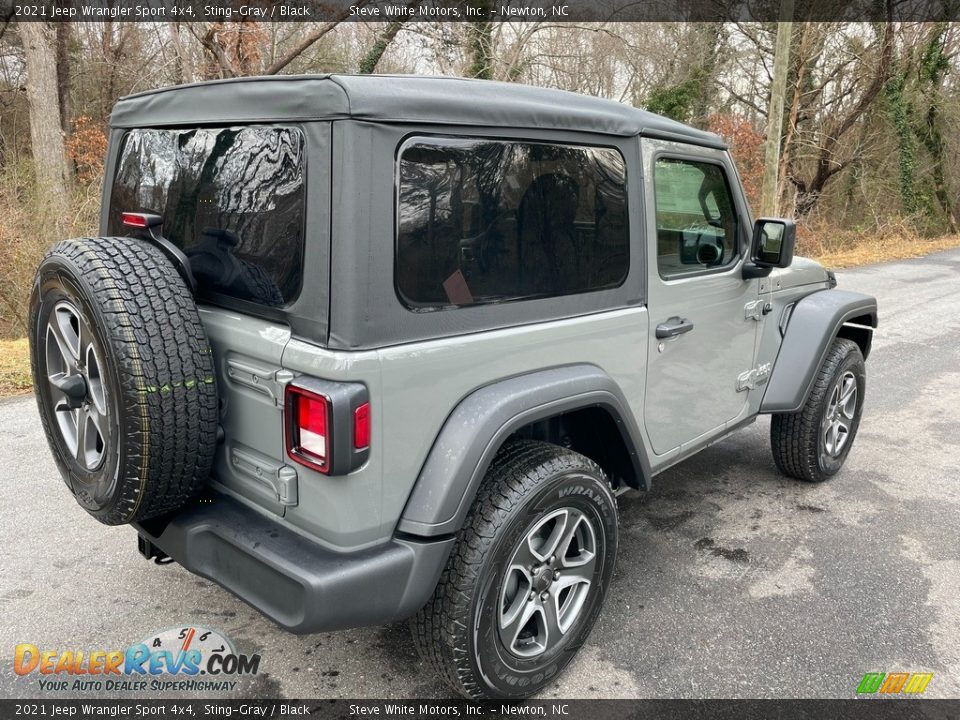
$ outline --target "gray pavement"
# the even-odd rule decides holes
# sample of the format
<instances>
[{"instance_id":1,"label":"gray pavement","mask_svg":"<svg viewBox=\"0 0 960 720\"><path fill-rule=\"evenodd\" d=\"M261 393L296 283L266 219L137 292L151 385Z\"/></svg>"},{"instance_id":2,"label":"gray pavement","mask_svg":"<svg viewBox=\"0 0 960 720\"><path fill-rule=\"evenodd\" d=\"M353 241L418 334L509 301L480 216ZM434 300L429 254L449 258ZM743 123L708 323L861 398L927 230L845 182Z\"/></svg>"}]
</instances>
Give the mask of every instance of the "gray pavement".
<instances>
[{"instance_id":1,"label":"gray pavement","mask_svg":"<svg viewBox=\"0 0 960 720\"><path fill-rule=\"evenodd\" d=\"M825 485L811 486L780 478L770 456L765 418L656 478L652 493L621 496L622 541L616 575L602 617L579 657L544 697L851 697L865 671L934 672L926 696L960 697L960 440L960 250L838 273L840 287L875 294L880 301L881 325L869 363L866 415L844 471ZM418 660L404 625L299 637L286 634L224 590L173 565L157 567L139 558L132 529L102 527L72 503L55 469L40 429L33 397L0 402L0 697L67 697L83 693L40 693L35 675L22 679L12 673L13 646L24 641L52 649L121 649L161 628L192 624L220 629L244 651L262 654L261 673L232 696L443 698L449 693Z\"/></svg>"}]
</instances>

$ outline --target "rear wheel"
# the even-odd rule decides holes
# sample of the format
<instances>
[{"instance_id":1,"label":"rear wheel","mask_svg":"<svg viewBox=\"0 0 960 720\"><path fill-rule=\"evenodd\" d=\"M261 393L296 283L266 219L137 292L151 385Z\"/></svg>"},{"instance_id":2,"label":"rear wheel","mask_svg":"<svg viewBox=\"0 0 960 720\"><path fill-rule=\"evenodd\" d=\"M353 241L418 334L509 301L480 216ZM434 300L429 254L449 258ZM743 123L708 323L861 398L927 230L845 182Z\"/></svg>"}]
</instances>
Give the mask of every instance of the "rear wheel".
<instances>
[{"instance_id":1,"label":"rear wheel","mask_svg":"<svg viewBox=\"0 0 960 720\"><path fill-rule=\"evenodd\" d=\"M101 522L113 525L141 520L177 509L202 487L209 473L215 448L218 404L211 353L193 299L181 277L160 252L148 244L127 238L88 238L59 243L46 254L38 270L31 300L31 365L41 420L60 472L78 503Z\"/></svg>"},{"instance_id":2,"label":"rear wheel","mask_svg":"<svg viewBox=\"0 0 960 720\"><path fill-rule=\"evenodd\" d=\"M557 446L541 442L523 441L507 445L494 461L456 543L433 598L410 624L420 654L453 689L470 698L521 698L537 693L560 673L586 640L599 614L615 565L618 529L615 501L602 470L586 457Z\"/></svg>"},{"instance_id":3,"label":"rear wheel","mask_svg":"<svg viewBox=\"0 0 960 720\"><path fill-rule=\"evenodd\" d=\"M865 364L859 347L850 340L837 338L833 342L814 382L814 386L802 409L795 413L773 414L771 421L771 445L774 458L779 470L786 475L809 482L821 482L839 472L852 446L860 423L865 392Z\"/></svg>"}]
</instances>

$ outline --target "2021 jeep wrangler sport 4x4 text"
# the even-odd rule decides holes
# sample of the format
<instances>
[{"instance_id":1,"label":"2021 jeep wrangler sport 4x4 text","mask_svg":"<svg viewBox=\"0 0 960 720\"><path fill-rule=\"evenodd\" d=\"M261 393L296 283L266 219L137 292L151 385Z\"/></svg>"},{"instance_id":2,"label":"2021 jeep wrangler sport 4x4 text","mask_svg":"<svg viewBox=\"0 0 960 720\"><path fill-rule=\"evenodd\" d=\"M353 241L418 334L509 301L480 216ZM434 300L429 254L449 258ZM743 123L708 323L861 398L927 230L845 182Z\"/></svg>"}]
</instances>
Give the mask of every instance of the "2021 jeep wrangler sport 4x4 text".
<instances>
[{"instance_id":1,"label":"2021 jeep wrangler sport 4x4 text","mask_svg":"<svg viewBox=\"0 0 960 720\"><path fill-rule=\"evenodd\" d=\"M469 697L524 697L552 681L584 643L601 609L618 551L617 491L649 488L654 475L763 414L771 414L771 444L780 471L816 483L837 474L854 442L864 401L865 366L878 316L875 299L842 290L819 264L793 256L795 229L789 220L752 218L735 168L721 138L624 105L547 89L445 78L334 75L233 80L158 90L122 99L112 113L100 236L55 244L39 266L31 302L32 363L40 414L59 469L79 505L105 524L133 523L146 557L169 558L224 587L290 631L308 633L409 619L420 653L455 690Z\"/></svg>"}]
</instances>

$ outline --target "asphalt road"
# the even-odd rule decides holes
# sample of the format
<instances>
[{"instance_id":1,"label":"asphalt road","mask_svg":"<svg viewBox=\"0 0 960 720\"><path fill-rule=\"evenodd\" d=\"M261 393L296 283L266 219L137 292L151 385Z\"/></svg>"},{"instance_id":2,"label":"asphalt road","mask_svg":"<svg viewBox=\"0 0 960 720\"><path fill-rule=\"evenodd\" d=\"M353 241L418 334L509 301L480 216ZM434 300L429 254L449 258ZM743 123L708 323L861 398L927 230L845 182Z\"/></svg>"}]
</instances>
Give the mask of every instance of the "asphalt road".
<instances>
[{"instance_id":1,"label":"asphalt road","mask_svg":"<svg viewBox=\"0 0 960 720\"><path fill-rule=\"evenodd\" d=\"M880 302L881 325L869 363L865 419L844 471L829 482L815 487L779 477L769 452L766 418L658 477L652 493L621 496L622 539L617 572L601 619L577 660L544 697L852 697L865 671L934 672L926 696L960 697L960 410L960 250L837 274L841 287L875 294ZM237 694L296 697L444 697L449 693L418 660L404 625L300 637L286 634L222 589L173 565L158 567L141 560L130 528L105 528L84 514L70 499L56 471L41 432L32 396L0 404L0 697L41 697L36 679L15 677L11 661L15 644L28 641L50 649L120 649L164 627L197 624L222 630L243 650L262 654L261 673Z\"/></svg>"}]
</instances>

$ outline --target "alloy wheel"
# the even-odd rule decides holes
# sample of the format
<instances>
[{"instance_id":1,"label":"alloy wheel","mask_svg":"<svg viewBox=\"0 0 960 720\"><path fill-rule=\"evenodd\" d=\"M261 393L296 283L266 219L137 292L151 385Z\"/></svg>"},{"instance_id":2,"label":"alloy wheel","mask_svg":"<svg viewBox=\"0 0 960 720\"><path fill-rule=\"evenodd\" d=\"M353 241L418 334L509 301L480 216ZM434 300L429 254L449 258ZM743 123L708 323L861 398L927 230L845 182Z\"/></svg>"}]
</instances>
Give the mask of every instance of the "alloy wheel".
<instances>
[{"instance_id":1,"label":"alloy wheel","mask_svg":"<svg viewBox=\"0 0 960 720\"><path fill-rule=\"evenodd\" d=\"M63 299L55 305L47 323L45 344L47 375L56 422L67 449L80 467L90 472L96 471L103 463L108 429L108 413L107 394L103 376L101 359L93 341L93 334L75 305Z\"/></svg>"},{"instance_id":2,"label":"alloy wheel","mask_svg":"<svg viewBox=\"0 0 960 720\"><path fill-rule=\"evenodd\" d=\"M554 510L536 522L525 534L514 551L503 579L499 605L498 627L501 643L514 655L526 659L541 655L559 643L580 616L590 591L597 560L597 532L592 521L584 512L570 506Z\"/></svg>"},{"instance_id":3,"label":"alloy wheel","mask_svg":"<svg viewBox=\"0 0 960 720\"><path fill-rule=\"evenodd\" d=\"M857 380L853 372L848 370L840 378L831 392L821 426L824 454L832 458L838 458L848 442L857 410Z\"/></svg>"}]
</instances>

